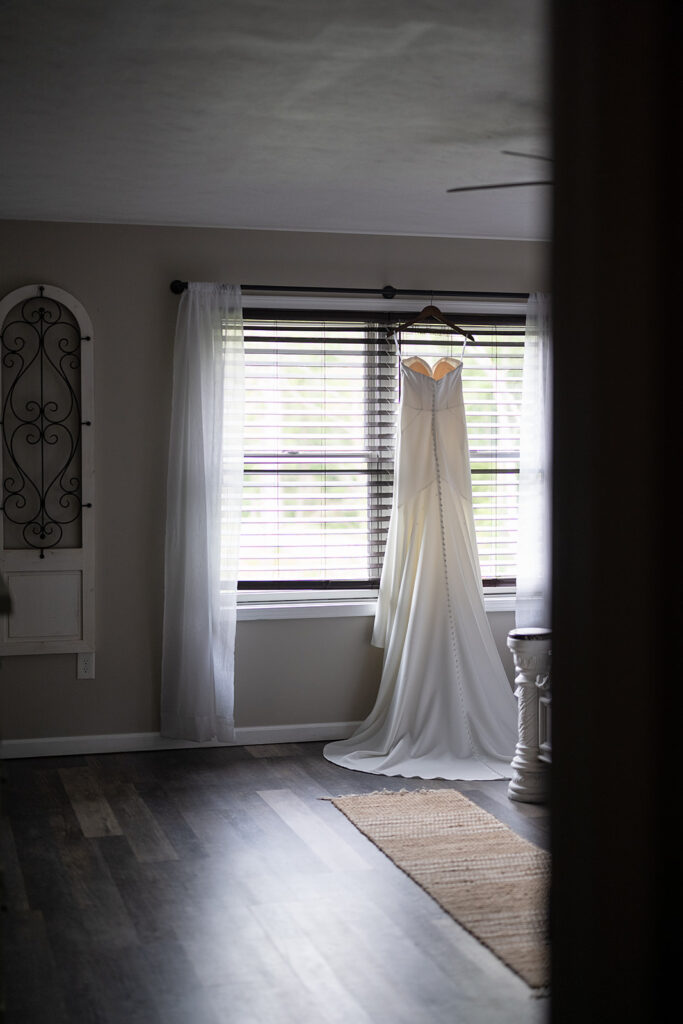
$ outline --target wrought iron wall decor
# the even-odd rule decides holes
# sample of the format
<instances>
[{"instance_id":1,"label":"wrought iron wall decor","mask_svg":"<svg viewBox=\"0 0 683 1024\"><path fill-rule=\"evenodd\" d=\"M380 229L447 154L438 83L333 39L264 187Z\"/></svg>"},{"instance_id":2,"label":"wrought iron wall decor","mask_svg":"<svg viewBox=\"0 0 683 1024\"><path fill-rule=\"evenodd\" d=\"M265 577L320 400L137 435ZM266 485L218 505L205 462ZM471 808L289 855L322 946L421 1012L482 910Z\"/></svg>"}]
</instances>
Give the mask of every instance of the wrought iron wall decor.
<instances>
[{"instance_id":1,"label":"wrought iron wall decor","mask_svg":"<svg viewBox=\"0 0 683 1024\"><path fill-rule=\"evenodd\" d=\"M79 547L81 543L82 508L91 506L82 502L81 429L91 423L81 421L81 344L91 339L81 336L77 320L66 306L55 299L44 296L41 285L37 295L18 303L6 318L0 335L2 366L2 418L0 422L4 459L2 512L4 517L5 548L35 548L43 559L45 549Z\"/></svg>"}]
</instances>

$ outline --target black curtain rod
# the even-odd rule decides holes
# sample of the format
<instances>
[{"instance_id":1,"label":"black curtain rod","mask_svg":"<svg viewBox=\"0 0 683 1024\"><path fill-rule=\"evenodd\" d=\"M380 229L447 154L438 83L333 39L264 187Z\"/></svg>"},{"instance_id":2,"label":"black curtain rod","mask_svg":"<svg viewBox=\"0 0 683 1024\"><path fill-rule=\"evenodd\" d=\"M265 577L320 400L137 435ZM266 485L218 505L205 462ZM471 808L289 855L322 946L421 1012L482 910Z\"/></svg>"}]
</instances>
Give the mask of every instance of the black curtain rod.
<instances>
[{"instance_id":1,"label":"black curtain rod","mask_svg":"<svg viewBox=\"0 0 683 1024\"><path fill-rule=\"evenodd\" d=\"M446 297L451 298L513 299L528 299L528 293L524 292L449 291L421 289L422 290L397 289L390 285L385 285L382 289L362 288L279 286L255 285L241 285L243 289L252 292L256 291L277 292L289 292L339 294L364 294L381 296L385 299L392 299L399 295L414 296ZM188 281L173 280L170 286L171 291L175 294L180 294L188 288Z\"/></svg>"}]
</instances>

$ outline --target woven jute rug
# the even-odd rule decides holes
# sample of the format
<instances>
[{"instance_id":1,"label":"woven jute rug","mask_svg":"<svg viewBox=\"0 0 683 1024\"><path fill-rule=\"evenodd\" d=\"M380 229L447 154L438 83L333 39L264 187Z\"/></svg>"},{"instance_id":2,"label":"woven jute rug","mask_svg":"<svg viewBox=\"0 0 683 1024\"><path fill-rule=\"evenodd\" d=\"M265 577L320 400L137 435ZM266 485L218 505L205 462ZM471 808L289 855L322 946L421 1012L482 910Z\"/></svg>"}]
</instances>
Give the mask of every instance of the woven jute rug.
<instances>
[{"instance_id":1,"label":"woven jute rug","mask_svg":"<svg viewBox=\"0 0 683 1024\"><path fill-rule=\"evenodd\" d=\"M547 937L547 903L550 874L550 855L522 838L458 792L453 790L384 792L335 798L331 802L365 835L402 870L437 901L442 908L534 989L546 989L549 982L549 945Z\"/></svg>"}]
</instances>

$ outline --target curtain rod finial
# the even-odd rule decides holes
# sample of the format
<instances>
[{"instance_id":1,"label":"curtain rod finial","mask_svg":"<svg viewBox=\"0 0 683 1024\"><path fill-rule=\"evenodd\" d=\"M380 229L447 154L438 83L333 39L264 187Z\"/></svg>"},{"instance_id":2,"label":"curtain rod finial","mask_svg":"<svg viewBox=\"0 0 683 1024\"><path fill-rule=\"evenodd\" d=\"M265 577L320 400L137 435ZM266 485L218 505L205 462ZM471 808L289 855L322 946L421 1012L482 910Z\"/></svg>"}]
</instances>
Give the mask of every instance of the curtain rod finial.
<instances>
[{"instance_id":1,"label":"curtain rod finial","mask_svg":"<svg viewBox=\"0 0 683 1024\"><path fill-rule=\"evenodd\" d=\"M171 291L175 294L181 294L188 286L188 282L181 281L176 279L171 282L170 287Z\"/></svg>"}]
</instances>

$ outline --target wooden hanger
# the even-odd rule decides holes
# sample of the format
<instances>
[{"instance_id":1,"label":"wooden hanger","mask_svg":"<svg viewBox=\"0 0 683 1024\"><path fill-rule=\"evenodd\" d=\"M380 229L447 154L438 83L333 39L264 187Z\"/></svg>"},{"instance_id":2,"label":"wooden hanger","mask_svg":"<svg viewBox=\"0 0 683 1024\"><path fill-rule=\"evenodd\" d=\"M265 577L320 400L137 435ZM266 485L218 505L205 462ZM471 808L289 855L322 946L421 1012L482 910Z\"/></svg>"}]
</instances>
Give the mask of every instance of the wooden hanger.
<instances>
[{"instance_id":1,"label":"wooden hanger","mask_svg":"<svg viewBox=\"0 0 683 1024\"><path fill-rule=\"evenodd\" d=\"M453 331L462 335L469 341L474 341L473 336L469 333L460 328L457 324L444 314L441 311L437 306L431 304L424 307L420 313L410 320L390 329L391 335L396 331L402 331L415 324L433 319L443 324Z\"/></svg>"}]
</instances>

